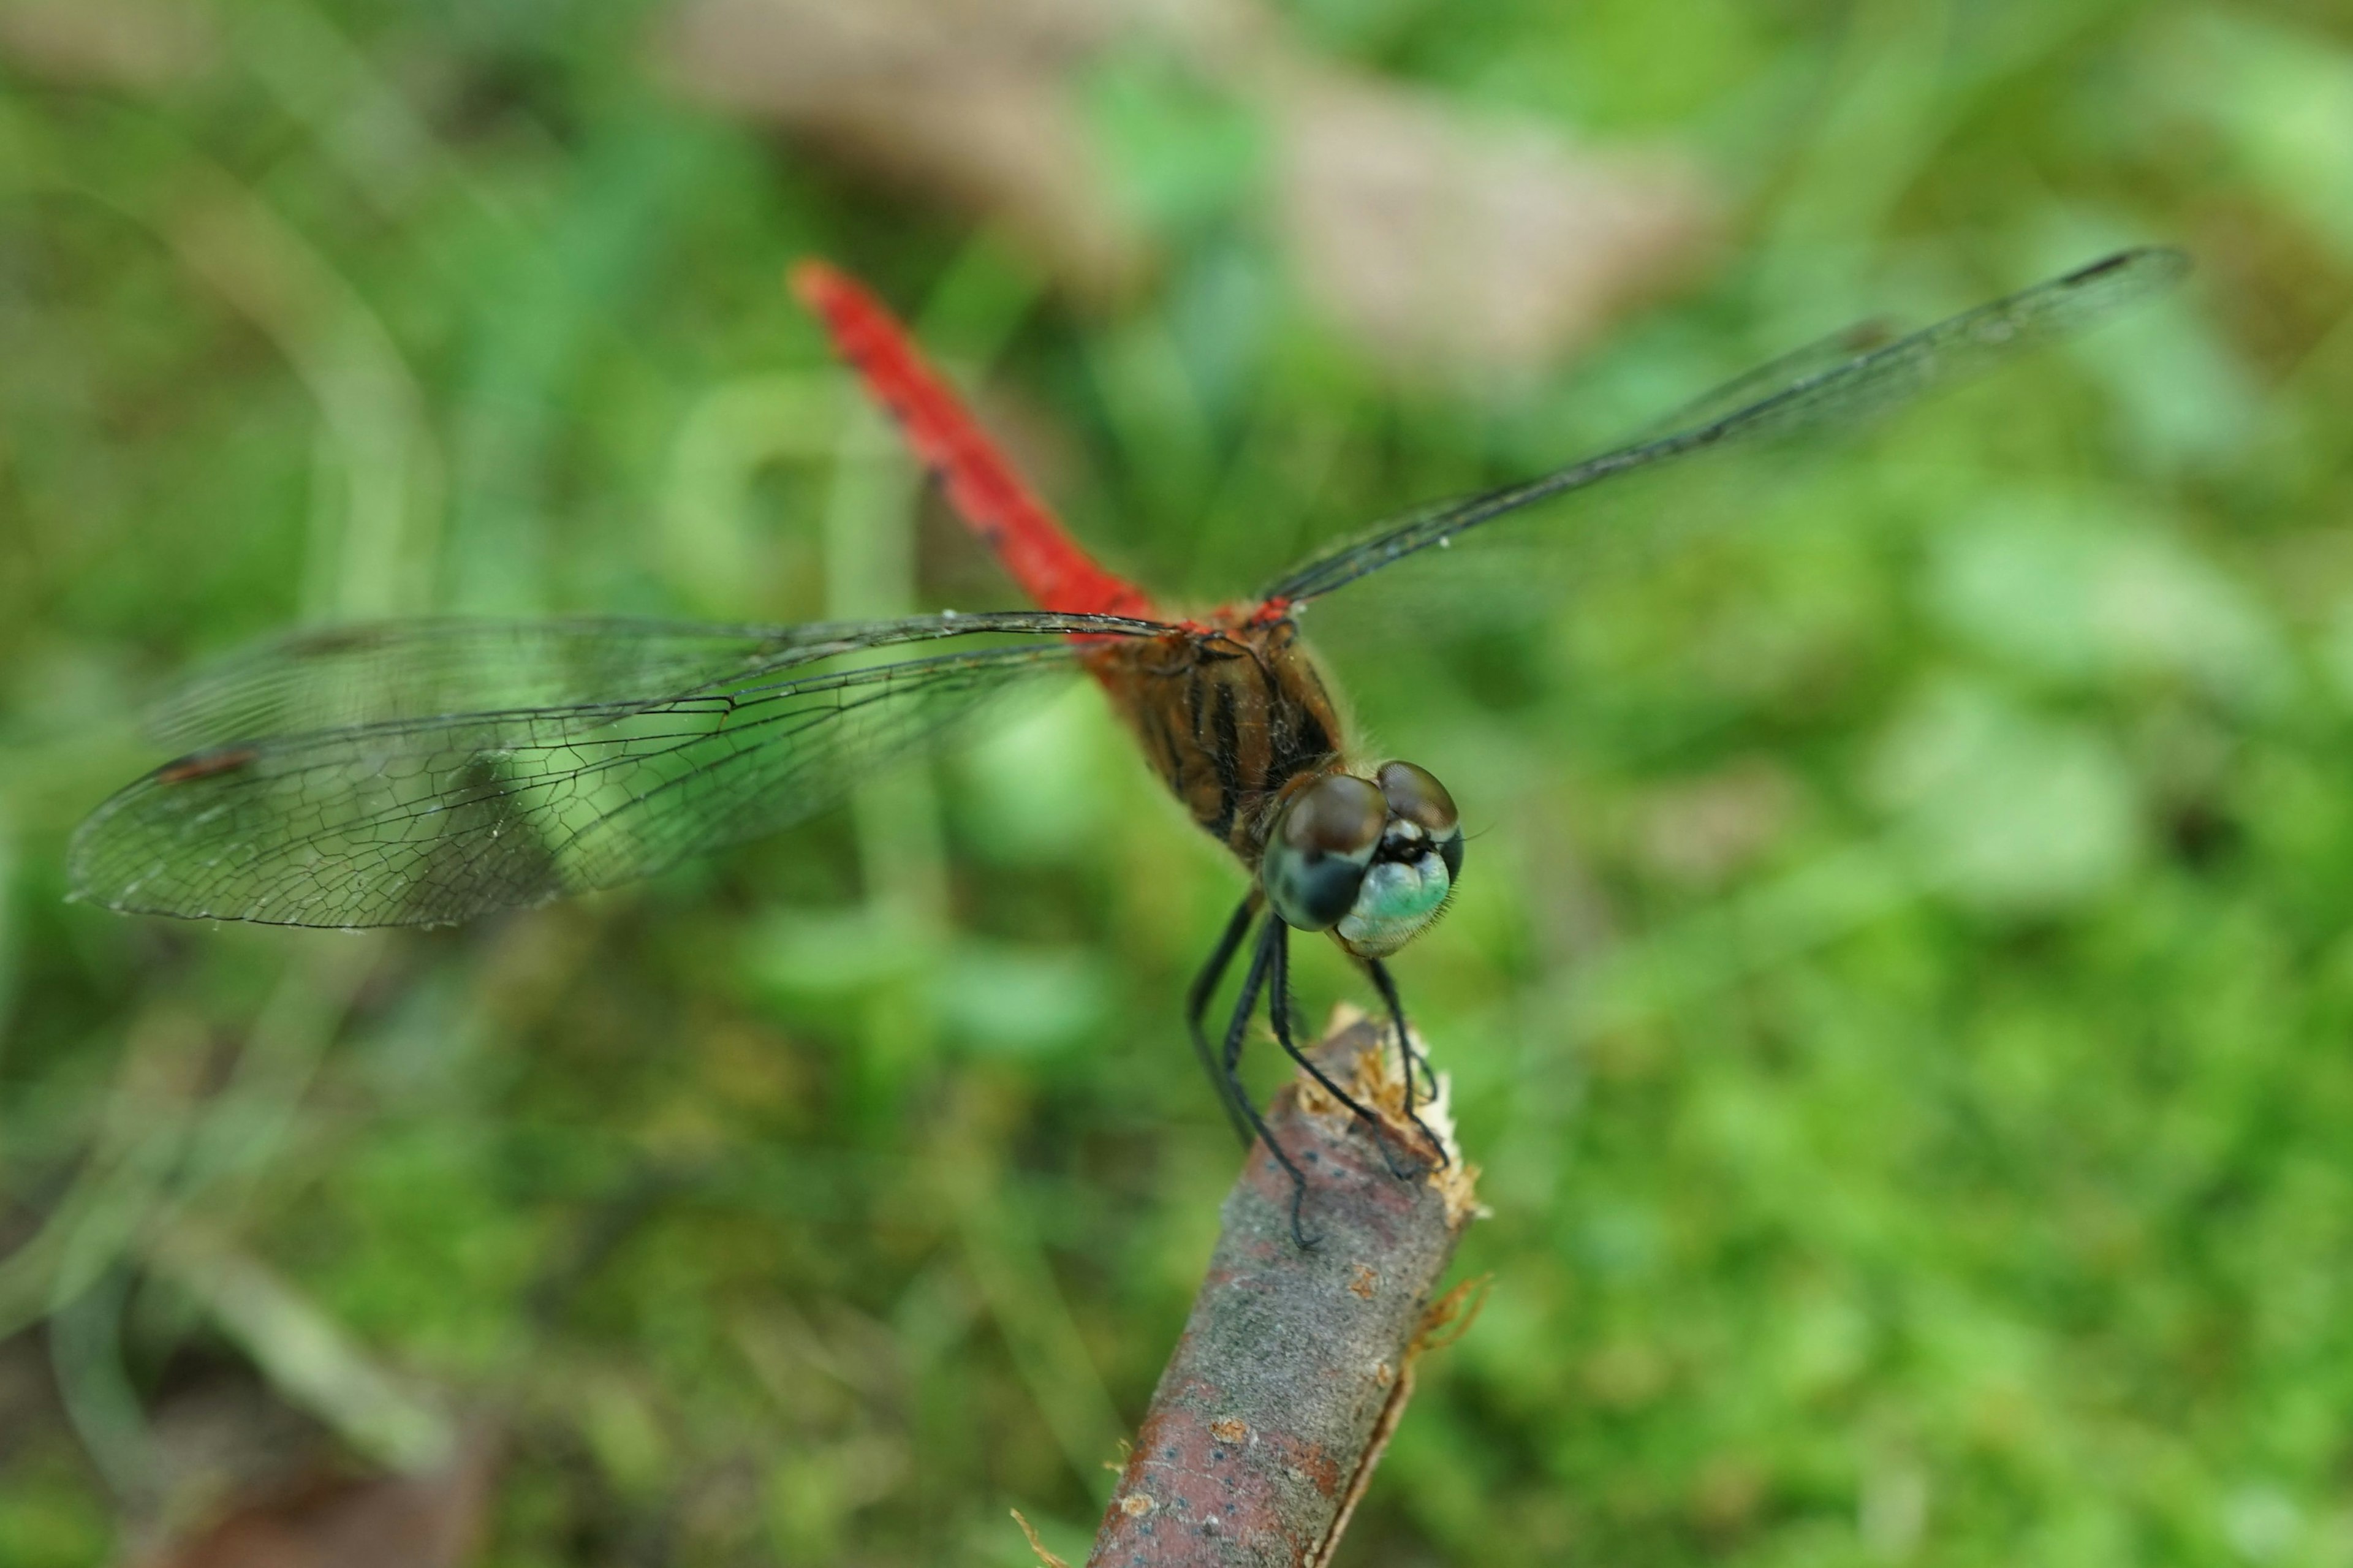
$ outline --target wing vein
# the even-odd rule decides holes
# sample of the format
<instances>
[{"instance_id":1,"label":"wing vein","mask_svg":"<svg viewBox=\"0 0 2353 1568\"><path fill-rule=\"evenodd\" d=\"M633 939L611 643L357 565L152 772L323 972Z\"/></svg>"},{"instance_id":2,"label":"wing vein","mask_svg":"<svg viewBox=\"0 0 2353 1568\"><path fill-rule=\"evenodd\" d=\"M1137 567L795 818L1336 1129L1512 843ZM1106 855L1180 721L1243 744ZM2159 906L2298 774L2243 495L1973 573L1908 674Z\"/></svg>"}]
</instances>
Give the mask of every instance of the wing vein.
<instances>
[{"instance_id":1,"label":"wing vein","mask_svg":"<svg viewBox=\"0 0 2353 1568\"><path fill-rule=\"evenodd\" d=\"M1778 387L1713 419L1587 458L1536 478L1419 510L1345 542L1298 567L1267 591L1266 597L1298 604L1326 595L1405 556L1450 542L1482 523L1547 499L1583 490L1628 472L1657 468L1704 450L1801 431L1885 412L1940 386L1973 378L2018 355L2086 330L2124 307L2176 284L2188 272L2188 258L2174 249L2149 247L2126 251L1821 369L1814 369L1820 345L1788 358L1799 372ZM1711 409L1721 393L1703 397L1695 406ZM1731 384L1742 388L1761 374L1752 373Z\"/></svg>"}]
</instances>

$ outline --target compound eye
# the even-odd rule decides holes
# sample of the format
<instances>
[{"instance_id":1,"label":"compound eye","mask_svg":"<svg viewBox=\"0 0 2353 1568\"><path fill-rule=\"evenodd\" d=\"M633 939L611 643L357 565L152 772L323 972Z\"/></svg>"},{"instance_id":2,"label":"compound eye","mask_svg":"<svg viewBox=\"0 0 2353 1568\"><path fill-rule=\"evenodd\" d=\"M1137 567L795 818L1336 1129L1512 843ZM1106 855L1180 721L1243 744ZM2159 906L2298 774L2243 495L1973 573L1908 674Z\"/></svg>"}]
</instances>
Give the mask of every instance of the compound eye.
<instances>
[{"instance_id":1,"label":"compound eye","mask_svg":"<svg viewBox=\"0 0 2353 1568\"><path fill-rule=\"evenodd\" d=\"M1380 788L1353 775L1335 773L1305 788L1285 806L1271 833L1261 862L1261 879L1274 912L1293 928L1308 931L1330 930L1350 912L1386 826L1389 806Z\"/></svg>"},{"instance_id":2,"label":"compound eye","mask_svg":"<svg viewBox=\"0 0 2353 1568\"><path fill-rule=\"evenodd\" d=\"M1418 825L1435 840L1459 833L1459 814L1451 796L1431 773L1409 763L1394 761L1382 765L1377 779L1388 810L1400 819Z\"/></svg>"},{"instance_id":3,"label":"compound eye","mask_svg":"<svg viewBox=\"0 0 2353 1568\"><path fill-rule=\"evenodd\" d=\"M1429 772L1407 762L1390 762L1378 770L1377 780L1389 810L1399 819L1421 826L1439 852L1451 878L1460 878L1463 846L1457 808L1449 793Z\"/></svg>"}]
</instances>

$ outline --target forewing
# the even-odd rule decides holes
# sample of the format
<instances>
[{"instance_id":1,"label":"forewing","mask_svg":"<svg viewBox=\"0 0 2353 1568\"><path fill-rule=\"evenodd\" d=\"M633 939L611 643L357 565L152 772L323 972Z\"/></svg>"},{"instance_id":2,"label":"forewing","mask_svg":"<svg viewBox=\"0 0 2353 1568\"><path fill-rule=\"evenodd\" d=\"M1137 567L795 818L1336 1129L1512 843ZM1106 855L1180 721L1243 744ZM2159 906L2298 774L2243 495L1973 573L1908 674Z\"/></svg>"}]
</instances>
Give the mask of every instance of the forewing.
<instances>
[{"instance_id":1,"label":"forewing","mask_svg":"<svg viewBox=\"0 0 2353 1568\"><path fill-rule=\"evenodd\" d=\"M2188 258L2173 249L2129 250L1876 348L1826 363L1820 343L1774 363L1790 369L1788 378L1772 382L1769 365L1699 401L1703 421L1594 457L1528 481L1418 510L1314 557L1266 591L1266 597L1303 602L1331 592L1416 552L1449 544L1484 523L1534 503L1726 446L1854 422L1892 410L1939 387L1965 382L2020 355L2085 330L2126 306L2177 283L2188 271ZM1725 413L1712 414L1731 394L1754 390L1756 396Z\"/></svg>"},{"instance_id":2,"label":"forewing","mask_svg":"<svg viewBox=\"0 0 2353 1568\"><path fill-rule=\"evenodd\" d=\"M1644 441L1717 422L1790 386L1837 368L1897 341L1901 331L1884 319L1860 321L1754 368L1647 423L1637 434Z\"/></svg>"},{"instance_id":3,"label":"forewing","mask_svg":"<svg viewBox=\"0 0 2353 1568\"><path fill-rule=\"evenodd\" d=\"M1071 668L1076 650L1060 637L881 664L768 672L652 699L402 718L231 743L169 763L115 795L81 826L72 848L72 877L79 894L122 910L310 926L436 925L620 883L655 872L695 853L786 826L838 799L854 780L1035 678Z\"/></svg>"},{"instance_id":4,"label":"forewing","mask_svg":"<svg viewBox=\"0 0 2353 1568\"><path fill-rule=\"evenodd\" d=\"M374 723L470 713L657 702L750 681L860 649L993 632L1024 634L1122 631L1145 624L1024 611L966 616L937 615L880 622L808 624L785 626L703 625L617 618L509 620L447 618L363 623L301 631L232 656L189 679L150 714L147 728L160 743L179 752Z\"/></svg>"}]
</instances>

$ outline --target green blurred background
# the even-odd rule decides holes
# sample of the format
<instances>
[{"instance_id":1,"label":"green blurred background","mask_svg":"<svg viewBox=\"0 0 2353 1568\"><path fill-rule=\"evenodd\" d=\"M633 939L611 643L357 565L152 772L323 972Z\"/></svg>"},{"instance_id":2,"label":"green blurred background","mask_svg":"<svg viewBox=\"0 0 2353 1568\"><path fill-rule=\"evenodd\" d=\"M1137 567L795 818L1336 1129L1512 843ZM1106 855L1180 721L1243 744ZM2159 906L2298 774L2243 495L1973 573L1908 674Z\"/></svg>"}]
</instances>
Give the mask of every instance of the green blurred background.
<instances>
[{"instance_id":1,"label":"green blurred background","mask_svg":"<svg viewBox=\"0 0 2353 1568\"><path fill-rule=\"evenodd\" d=\"M1241 885L1078 686L828 818L619 893L448 931L356 936L178 925L66 904L61 858L79 816L156 758L134 717L177 669L291 624L397 613L636 613L769 621L1013 599L899 464L779 285L787 260L819 252L875 280L965 379L1085 540L1178 597L1243 594L1309 543L1416 500L1565 460L1790 345L1882 310L1926 320L2139 240L2187 246L2200 272L2178 299L1852 443L1549 519L1568 542L1532 616L1481 616L1476 583L1333 637L1334 665L1383 744L1447 779L1476 834L1453 916L1397 962L1493 1205L1460 1265L1495 1277L1486 1314L1427 1374L1343 1563L2353 1563L2353 20L2329 4L1294 1L1172 23L1146 5L448 3L11 4L0 8L0 1563L46 1568L148 1550L299 1474L475 1465L483 1563L1025 1563L1011 1506L1075 1559L1189 1300L1238 1156L1180 1034L1180 994ZM1385 240L1335 169L1435 157L1445 198ZM1459 241L1406 286L1351 277L1441 232ZM1302 975L1311 1017L1357 987L1320 952ZM965 124L1048 128L995 165Z\"/></svg>"}]
</instances>

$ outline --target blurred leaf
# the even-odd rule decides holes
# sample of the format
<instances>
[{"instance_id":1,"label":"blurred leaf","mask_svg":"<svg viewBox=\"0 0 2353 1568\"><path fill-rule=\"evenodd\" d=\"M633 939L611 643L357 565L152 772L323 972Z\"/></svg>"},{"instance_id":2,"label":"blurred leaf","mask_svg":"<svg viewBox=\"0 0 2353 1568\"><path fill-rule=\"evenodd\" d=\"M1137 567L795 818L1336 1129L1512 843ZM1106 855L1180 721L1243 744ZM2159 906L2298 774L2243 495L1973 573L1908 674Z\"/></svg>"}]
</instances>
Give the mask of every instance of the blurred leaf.
<instances>
[{"instance_id":1,"label":"blurred leaf","mask_svg":"<svg viewBox=\"0 0 2353 1568\"><path fill-rule=\"evenodd\" d=\"M2201 117L2223 135L2229 153L2268 197L2300 216L2346 259L2353 261L2353 47L2316 29L2294 28L2275 19L2217 7L2192 9L2162 36L2174 103Z\"/></svg>"},{"instance_id":2,"label":"blurred leaf","mask_svg":"<svg viewBox=\"0 0 2353 1568\"><path fill-rule=\"evenodd\" d=\"M380 1463L412 1470L445 1463L459 1446L444 1413L377 1367L342 1326L259 1262L185 1226L153 1248L174 1281L199 1300L225 1334L242 1347L283 1396L329 1423L360 1452Z\"/></svg>"},{"instance_id":3,"label":"blurred leaf","mask_svg":"<svg viewBox=\"0 0 2353 1568\"><path fill-rule=\"evenodd\" d=\"M2142 836L2132 774L2109 743L2087 728L2031 717L1983 688L1945 684L1925 694L1883 739L1876 764L1876 785L1883 799L1899 813L1929 881L1961 900L2001 913L2036 913L2079 904L2110 890L2142 853Z\"/></svg>"},{"instance_id":4,"label":"blurred leaf","mask_svg":"<svg viewBox=\"0 0 2353 1568\"><path fill-rule=\"evenodd\" d=\"M955 808L968 818L985 858L1004 864L1085 862L1102 858L1103 836L1121 826L1111 821L1107 770L1133 766L1129 739L1119 731L1100 695L1089 684L1074 681L1054 698L1009 717L958 752Z\"/></svg>"},{"instance_id":5,"label":"blurred leaf","mask_svg":"<svg viewBox=\"0 0 2353 1568\"><path fill-rule=\"evenodd\" d=\"M797 912L776 914L746 939L745 963L762 982L789 992L818 995L851 994L904 981L923 972L933 962L932 939L923 925L892 914L880 904L828 915Z\"/></svg>"},{"instance_id":6,"label":"blurred leaf","mask_svg":"<svg viewBox=\"0 0 2353 1568\"><path fill-rule=\"evenodd\" d=\"M1659 297L1698 271L1710 247L1713 205L1701 177L1664 152L1613 154L1577 147L1544 126L1473 123L1369 82L1299 77L1281 97L1277 215L1310 300L1382 360L1398 368L1530 374L1575 351L1633 305Z\"/></svg>"},{"instance_id":7,"label":"blurred leaf","mask_svg":"<svg viewBox=\"0 0 2353 1568\"><path fill-rule=\"evenodd\" d=\"M1658 788L1643 804L1637 834L1637 847L1651 865L1669 877L1700 886L1717 885L1767 853L1786 831L1799 806L1795 784L1786 773L1763 757L1750 757L1714 774Z\"/></svg>"},{"instance_id":8,"label":"blurred leaf","mask_svg":"<svg viewBox=\"0 0 2353 1568\"><path fill-rule=\"evenodd\" d=\"M78 1568L102 1560L110 1532L106 1514L97 1499L79 1482L83 1479L48 1455L27 1455L12 1461L0 1475L0 1540L7 1541L16 1568Z\"/></svg>"},{"instance_id":9,"label":"blurred leaf","mask_svg":"<svg viewBox=\"0 0 2353 1568\"><path fill-rule=\"evenodd\" d=\"M1928 593L1937 613L1957 632L2043 677L2067 682L2158 678L2178 679L2232 707L2275 710L2293 691L2294 669L2276 621L2253 595L2152 522L2100 515L2080 500L2014 494L1978 508L1974 517L1941 532L1935 543Z\"/></svg>"},{"instance_id":10,"label":"blurred leaf","mask_svg":"<svg viewBox=\"0 0 2353 1568\"><path fill-rule=\"evenodd\" d=\"M1499 125L1471 120L1444 102L1333 68L1294 47L1276 18L1248 1L1170 8L1142 0L975 7L954 0L872 0L850 9L813 0L689 0L666 35L677 75L706 100L792 127L851 164L1008 228L1071 289L1097 298L1134 292L1156 251L1191 233L1220 235L1253 217L1267 223L1286 249L1308 299L1376 358L1399 371L1456 374L1541 369L1581 347L1609 321L1695 275L1709 251L1715 204L1694 165L1662 149L1613 154L1586 150L1534 117Z\"/></svg>"},{"instance_id":11,"label":"blurred leaf","mask_svg":"<svg viewBox=\"0 0 2353 1568\"><path fill-rule=\"evenodd\" d=\"M1264 174L1267 147L1266 133L1249 103L1184 70L1178 62L1157 51L1135 50L1110 55L1083 70L1079 82L1091 142L1107 165L1114 197L1155 235L1174 237L1242 211Z\"/></svg>"},{"instance_id":12,"label":"blurred leaf","mask_svg":"<svg viewBox=\"0 0 2353 1568\"><path fill-rule=\"evenodd\" d=\"M954 943L932 985L941 1020L986 1052L1007 1055L1041 1055L1106 1040L1113 985L1106 967L1087 950L1039 951L967 940Z\"/></svg>"},{"instance_id":13,"label":"blurred leaf","mask_svg":"<svg viewBox=\"0 0 2353 1568\"><path fill-rule=\"evenodd\" d=\"M1105 195L1083 125L1059 89L1063 72L1120 26L1116 6L1101 11L968 7L926 0L870 0L852 7L818 0L695 0L679 8L664 33L671 69L698 96L724 107L786 125L815 140L853 168L1008 228L1068 285L1095 295L1130 289L1144 262L1144 239Z\"/></svg>"},{"instance_id":14,"label":"blurred leaf","mask_svg":"<svg viewBox=\"0 0 2353 1568\"><path fill-rule=\"evenodd\" d=\"M159 0L13 0L0 6L0 59L37 76L66 85L157 91L201 75L216 65L221 44L206 6Z\"/></svg>"}]
</instances>

